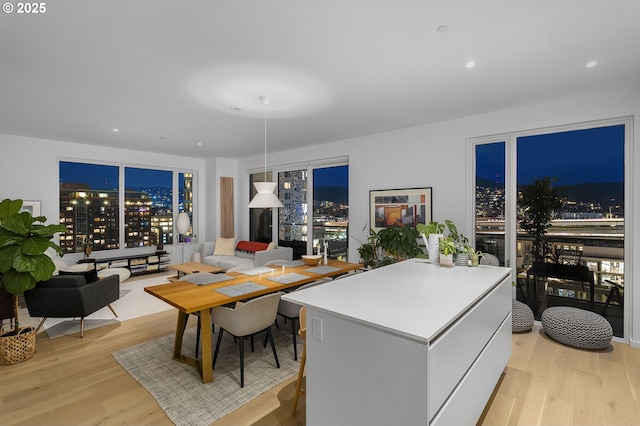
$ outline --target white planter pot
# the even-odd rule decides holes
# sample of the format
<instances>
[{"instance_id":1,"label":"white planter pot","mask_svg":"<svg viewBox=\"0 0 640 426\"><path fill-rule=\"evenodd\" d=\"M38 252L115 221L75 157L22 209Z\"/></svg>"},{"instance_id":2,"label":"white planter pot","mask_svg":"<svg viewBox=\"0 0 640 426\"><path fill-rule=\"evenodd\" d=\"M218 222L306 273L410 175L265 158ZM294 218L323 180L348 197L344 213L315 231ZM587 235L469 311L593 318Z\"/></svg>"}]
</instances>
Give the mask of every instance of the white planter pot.
<instances>
[{"instance_id":1,"label":"white planter pot","mask_svg":"<svg viewBox=\"0 0 640 426\"><path fill-rule=\"evenodd\" d=\"M425 244L427 252L429 256L429 262L435 265L438 265L439 255L439 241L443 236L443 234L430 234L427 240L424 234L420 234Z\"/></svg>"},{"instance_id":2,"label":"white planter pot","mask_svg":"<svg viewBox=\"0 0 640 426\"><path fill-rule=\"evenodd\" d=\"M441 267L442 266L453 266L453 256L452 254L448 255L445 255L440 253L440 258L439 258Z\"/></svg>"}]
</instances>

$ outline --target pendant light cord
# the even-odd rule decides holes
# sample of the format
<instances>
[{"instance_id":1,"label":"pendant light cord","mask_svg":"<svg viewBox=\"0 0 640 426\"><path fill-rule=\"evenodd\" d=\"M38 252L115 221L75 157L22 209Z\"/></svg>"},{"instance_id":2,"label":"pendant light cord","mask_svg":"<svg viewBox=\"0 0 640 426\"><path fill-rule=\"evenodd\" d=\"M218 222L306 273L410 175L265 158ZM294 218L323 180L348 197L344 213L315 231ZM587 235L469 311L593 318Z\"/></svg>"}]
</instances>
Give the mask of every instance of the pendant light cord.
<instances>
[{"instance_id":1,"label":"pendant light cord","mask_svg":"<svg viewBox=\"0 0 640 426\"><path fill-rule=\"evenodd\" d=\"M267 176L266 178L267 170L267 102L266 104L263 100L264 106L264 182L267 182Z\"/></svg>"}]
</instances>

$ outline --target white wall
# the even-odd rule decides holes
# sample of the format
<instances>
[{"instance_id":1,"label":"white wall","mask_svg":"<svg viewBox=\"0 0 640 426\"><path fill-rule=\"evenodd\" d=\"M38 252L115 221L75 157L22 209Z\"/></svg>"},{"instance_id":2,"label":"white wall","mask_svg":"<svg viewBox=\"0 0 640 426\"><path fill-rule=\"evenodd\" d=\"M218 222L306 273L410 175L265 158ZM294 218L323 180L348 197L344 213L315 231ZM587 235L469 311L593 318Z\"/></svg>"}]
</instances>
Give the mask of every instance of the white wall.
<instances>
[{"instance_id":1,"label":"white wall","mask_svg":"<svg viewBox=\"0 0 640 426\"><path fill-rule=\"evenodd\" d=\"M468 218L473 211L466 198L469 175L466 155L468 138L625 116L640 116L640 87L617 91L594 94L531 105L443 122L311 147L269 154L269 165L274 167L344 155L349 156L349 183L350 225L349 258L357 261L359 241L366 241L369 212L369 190L429 186L433 188L433 218L437 220L452 219L464 234L472 234L467 228ZM640 306L640 290L634 293L632 288L640 288L640 273L633 275L632 266L640 263L640 250L633 250L632 241L640 241L640 226L634 224L632 214L625 218L627 226L631 231L632 239L625 241L632 257L625 262L627 277L633 277L633 285L627 285L624 295L632 300L634 306ZM238 161L238 182L244 191L248 191L248 183L241 180L246 177L246 170L259 168L264 157L258 156ZM640 211L640 185L634 185L631 199L627 201L635 212ZM631 339L640 346L640 314L637 319L632 316ZM634 149L631 168L640 167L640 149ZM638 147L640 136L637 131L633 136L633 145ZM245 229L248 225L247 215L243 223Z\"/></svg>"},{"instance_id":2,"label":"white wall","mask_svg":"<svg viewBox=\"0 0 640 426\"><path fill-rule=\"evenodd\" d=\"M0 158L0 200L5 198L41 201L42 215L47 217L49 223L57 222L59 215L59 174L58 163L60 159L84 162L119 163L141 167L164 167L196 172L200 176L205 176L205 161L200 159L163 155L155 153L101 147L72 143L0 134L0 145L2 154ZM204 213L206 198L205 185L199 185L196 189L199 199L205 200L203 204L196 206L199 217L205 217ZM70 254L64 257L69 264L80 258L82 254ZM205 223L201 221L197 224L196 235L204 232ZM109 256L121 255L121 252L110 252ZM96 252L95 257L101 257Z\"/></svg>"}]
</instances>

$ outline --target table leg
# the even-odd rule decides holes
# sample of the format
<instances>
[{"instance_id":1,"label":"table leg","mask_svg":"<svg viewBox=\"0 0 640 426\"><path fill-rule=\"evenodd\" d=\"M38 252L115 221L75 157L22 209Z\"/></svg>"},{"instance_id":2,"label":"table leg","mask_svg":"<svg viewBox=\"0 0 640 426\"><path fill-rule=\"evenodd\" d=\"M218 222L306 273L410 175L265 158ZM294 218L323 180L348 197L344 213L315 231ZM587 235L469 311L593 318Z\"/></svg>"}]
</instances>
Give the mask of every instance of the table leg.
<instances>
[{"instance_id":1,"label":"table leg","mask_svg":"<svg viewBox=\"0 0 640 426\"><path fill-rule=\"evenodd\" d=\"M211 316L210 309L208 308L200 311L201 327L200 339L201 343L201 364L202 382L207 383L212 382L213 378L212 357L212 341L211 337L212 331Z\"/></svg>"},{"instance_id":2,"label":"table leg","mask_svg":"<svg viewBox=\"0 0 640 426\"><path fill-rule=\"evenodd\" d=\"M183 341L183 337L187 322L188 318L188 314L178 310L178 316L176 330L174 345L174 359L178 360L182 360L181 350Z\"/></svg>"}]
</instances>

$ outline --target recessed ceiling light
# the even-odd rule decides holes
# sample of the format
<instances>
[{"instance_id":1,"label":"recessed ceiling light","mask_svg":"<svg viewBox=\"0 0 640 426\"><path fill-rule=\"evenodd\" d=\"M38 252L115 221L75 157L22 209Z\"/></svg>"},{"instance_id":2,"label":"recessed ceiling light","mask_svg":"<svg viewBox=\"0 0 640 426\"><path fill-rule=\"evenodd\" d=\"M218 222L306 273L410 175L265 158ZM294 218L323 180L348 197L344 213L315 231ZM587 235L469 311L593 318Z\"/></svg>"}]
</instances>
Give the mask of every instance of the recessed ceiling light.
<instances>
[{"instance_id":1,"label":"recessed ceiling light","mask_svg":"<svg viewBox=\"0 0 640 426\"><path fill-rule=\"evenodd\" d=\"M201 142L197 142L198 147L199 146L202 146L204 144Z\"/></svg>"},{"instance_id":2,"label":"recessed ceiling light","mask_svg":"<svg viewBox=\"0 0 640 426\"><path fill-rule=\"evenodd\" d=\"M439 33L445 33L449 31L450 27L446 25L442 25L438 27L437 27L436 31Z\"/></svg>"},{"instance_id":3,"label":"recessed ceiling light","mask_svg":"<svg viewBox=\"0 0 640 426\"><path fill-rule=\"evenodd\" d=\"M596 66L598 64L597 61L593 60L588 62L587 61L586 67L588 68L592 68Z\"/></svg>"},{"instance_id":4,"label":"recessed ceiling light","mask_svg":"<svg viewBox=\"0 0 640 426\"><path fill-rule=\"evenodd\" d=\"M466 64L466 68L474 68L476 65L477 64L473 61L468 61Z\"/></svg>"},{"instance_id":5,"label":"recessed ceiling light","mask_svg":"<svg viewBox=\"0 0 640 426\"><path fill-rule=\"evenodd\" d=\"M112 132L116 132L116 133L120 131L118 130L120 129L116 128L111 129L114 131Z\"/></svg>"}]
</instances>

